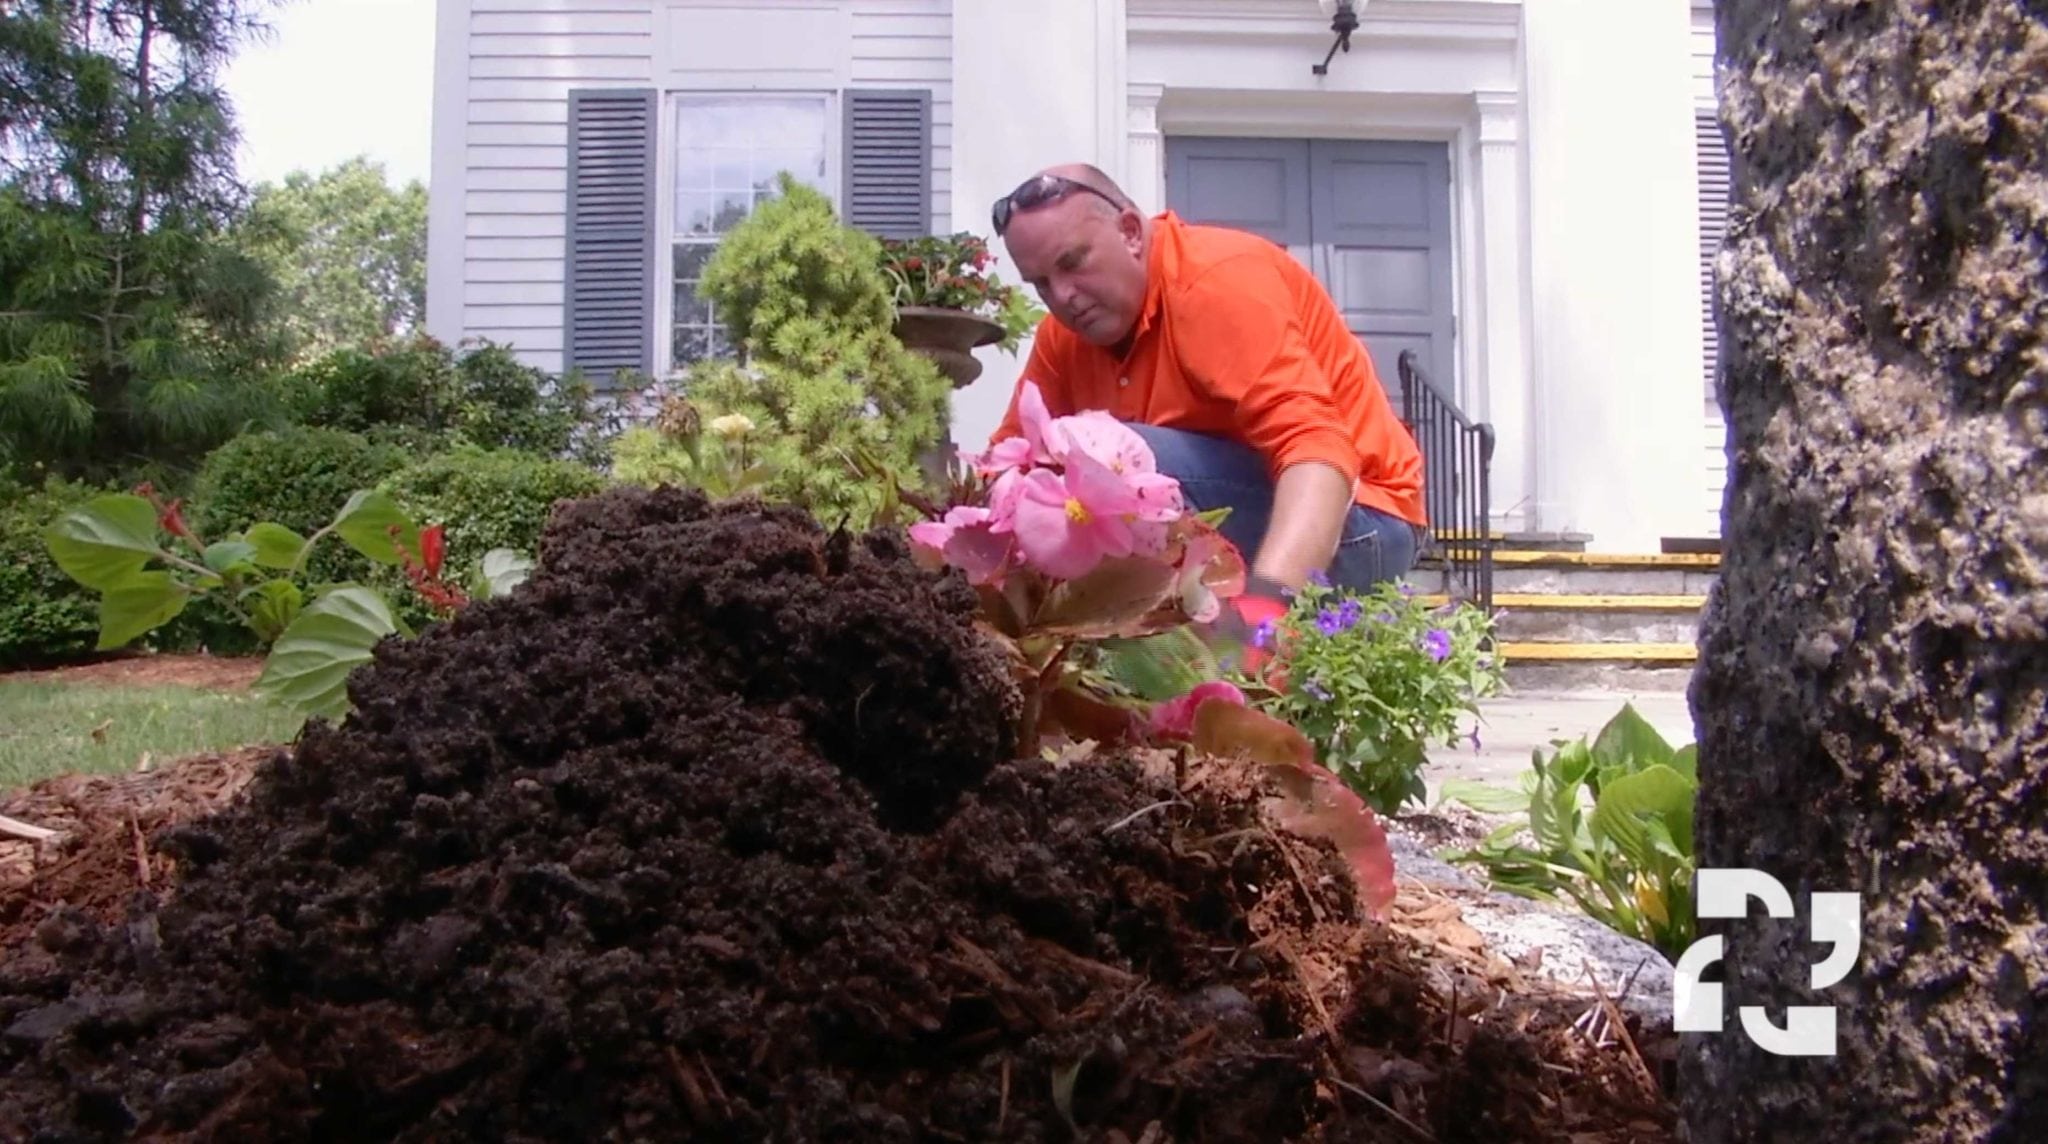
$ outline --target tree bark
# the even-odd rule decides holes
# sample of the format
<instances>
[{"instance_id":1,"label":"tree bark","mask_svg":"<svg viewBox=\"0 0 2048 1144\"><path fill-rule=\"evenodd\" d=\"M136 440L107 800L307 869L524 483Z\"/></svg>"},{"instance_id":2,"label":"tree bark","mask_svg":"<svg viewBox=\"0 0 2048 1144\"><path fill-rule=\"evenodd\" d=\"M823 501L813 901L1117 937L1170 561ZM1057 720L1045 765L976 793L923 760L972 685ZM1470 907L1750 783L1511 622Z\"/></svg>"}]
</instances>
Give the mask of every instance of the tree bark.
<instances>
[{"instance_id":1,"label":"tree bark","mask_svg":"<svg viewBox=\"0 0 2048 1144\"><path fill-rule=\"evenodd\" d=\"M2048 0L1719 0L1721 110L1736 170L1735 209L1718 270L1724 396L1731 450L1722 575L1708 606L1691 698L1700 729L1699 866L1760 868L1791 891L1795 918L1702 921L1702 934L1725 934L1723 1032L1689 1035L1681 1060L1681 1100L1692 1141L2048 1140L2048 539L2048 51ZM1809 940L1809 893L1862 893L1861 958L1840 985L1813 989L1808 973L1830 950ZM1782 1027L1788 1005L1837 1005L1836 1056L1776 1056L1750 1042L1736 1013L1758 1004Z\"/></svg>"}]
</instances>

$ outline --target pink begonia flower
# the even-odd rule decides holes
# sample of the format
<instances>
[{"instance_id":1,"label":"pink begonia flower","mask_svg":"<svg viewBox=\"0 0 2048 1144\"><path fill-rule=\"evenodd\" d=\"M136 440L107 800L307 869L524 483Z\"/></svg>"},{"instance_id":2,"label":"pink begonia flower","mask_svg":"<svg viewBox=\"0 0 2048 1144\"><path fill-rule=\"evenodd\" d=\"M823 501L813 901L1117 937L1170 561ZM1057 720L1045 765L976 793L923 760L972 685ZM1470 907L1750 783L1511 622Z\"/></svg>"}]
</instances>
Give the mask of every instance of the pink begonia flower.
<instances>
[{"instance_id":1,"label":"pink begonia flower","mask_svg":"<svg viewBox=\"0 0 2048 1144\"><path fill-rule=\"evenodd\" d=\"M1045 574L1060 579L1074 579L1089 572L1105 557L1130 555L1135 549L1132 523L1143 506L1135 492L1105 466L1083 452L1069 454L1063 474L1037 468L1021 477L1012 513L1012 527L1027 562Z\"/></svg>"},{"instance_id":2,"label":"pink begonia flower","mask_svg":"<svg viewBox=\"0 0 2048 1144\"><path fill-rule=\"evenodd\" d=\"M1013 560L1015 538L1006 531L997 531L991 510L983 507L962 505L951 508L942 520L917 522L909 527L911 540L941 553L945 562L966 572L971 582L978 584L996 581Z\"/></svg>"},{"instance_id":3,"label":"pink begonia flower","mask_svg":"<svg viewBox=\"0 0 2048 1144\"><path fill-rule=\"evenodd\" d=\"M1155 705L1148 721L1148 730L1156 738L1187 740L1193 738L1195 716L1203 702L1214 699L1245 707L1247 700L1242 691L1229 681L1216 680L1199 684L1184 695Z\"/></svg>"},{"instance_id":4,"label":"pink begonia flower","mask_svg":"<svg viewBox=\"0 0 2048 1144\"><path fill-rule=\"evenodd\" d=\"M1026 380L1020 389L1018 399L1018 415L1021 435L996 442L985 452L967 457L969 465L986 477L1039 465L1056 463L1052 437L1048 431L1053 420L1036 383Z\"/></svg>"},{"instance_id":5,"label":"pink begonia flower","mask_svg":"<svg viewBox=\"0 0 2048 1144\"><path fill-rule=\"evenodd\" d=\"M1214 620L1221 610L1220 599L1207 581L1213 563L1220 557L1228 556L1237 560L1233 545L1220 532L1205 530L1192 535L1187 540L1176 585L1182 608L1194 622L1206 624Z\"/></svg>"}]
</instances>

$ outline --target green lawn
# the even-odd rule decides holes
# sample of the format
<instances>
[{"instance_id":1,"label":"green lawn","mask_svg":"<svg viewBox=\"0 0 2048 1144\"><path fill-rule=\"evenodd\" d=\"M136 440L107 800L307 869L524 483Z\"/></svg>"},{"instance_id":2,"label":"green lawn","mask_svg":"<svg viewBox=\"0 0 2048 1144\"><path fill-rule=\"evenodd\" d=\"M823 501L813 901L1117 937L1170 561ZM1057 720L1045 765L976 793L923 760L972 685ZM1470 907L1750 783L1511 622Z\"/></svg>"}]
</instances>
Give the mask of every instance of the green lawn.
<instances>
[{"instance_id":1,"label":"green lawn","mask_svg":"<svg viewBox=\"0 0 2048 1144\"><path fill-rule=\"evenodd\" d=\"M146 751L159 763L184 755L251 744L289 742L303 720L252 696L179 686L111 686L38 680L0 682L0 791L8 791L52 775L79 772L107 773L134 769Z\"/></svg>"}]
</instances>

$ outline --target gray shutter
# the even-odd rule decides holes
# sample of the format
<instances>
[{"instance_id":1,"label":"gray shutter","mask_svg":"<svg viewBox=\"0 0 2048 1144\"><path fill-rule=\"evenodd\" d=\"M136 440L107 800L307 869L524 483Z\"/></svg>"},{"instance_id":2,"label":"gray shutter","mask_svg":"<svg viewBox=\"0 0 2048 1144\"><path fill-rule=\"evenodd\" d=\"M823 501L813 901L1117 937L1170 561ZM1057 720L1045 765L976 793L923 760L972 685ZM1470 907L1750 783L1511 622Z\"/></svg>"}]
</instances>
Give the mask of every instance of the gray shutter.
<instances>
[{"instance_id":1,"label":"gray shutter","mask_svg":"<svg viewBox=\"0 0 2048 1144\"><path fill-rule=\"evenodd\" d=\"M569 93L564 343L564 371L582 370L594 385L609 386L620 369L651 373L654 368L654 283L656 228L656 93L651 89L627 90L573 90Z\"/></svg>"},{"instance_id":2,"label":"gray shutter","mask_svg":"<svg viewBox=\"0 0 2048 1144\"><path fill-rule=\"evenodd\" d=\"M1717 113L1712 110L1698 110L1695 114L1696 159L1699 185L1698 213L1700 232L1700 276L1704 346L1705 351L1703 365L1706 397L1718 403L1717 384L1719 357L1718 337L1714 315L1714 265L1728 222L1732 192L1730 159Z\"/></svg>"},{"instance_id":3,"label":"gray shutter","mask_svg":"<svg viewBox=\"0 0 2048 1144\"><path fill-rule=\"evenodd\" d=\"M844 92L843 175L842 217L850 224L883 238L912 238L930 234L932 209L932 104L930 90L850 89Z\"/></svg>"}]
</instances>

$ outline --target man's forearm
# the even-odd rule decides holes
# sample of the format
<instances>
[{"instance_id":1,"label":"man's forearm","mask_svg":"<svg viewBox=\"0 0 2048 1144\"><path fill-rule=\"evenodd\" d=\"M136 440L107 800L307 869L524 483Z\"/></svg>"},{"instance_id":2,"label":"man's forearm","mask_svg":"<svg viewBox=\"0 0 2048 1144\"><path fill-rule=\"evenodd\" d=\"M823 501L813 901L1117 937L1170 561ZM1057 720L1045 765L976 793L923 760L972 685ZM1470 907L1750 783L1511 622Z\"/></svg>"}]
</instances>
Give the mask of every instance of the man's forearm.
<instances>
[{"instance_id":1,"label":"man's forearm","mask_svg":"<svg viewBox=\"0 0 2048 1144\"><path fill-rule=\"evenodd\" d=\"M1276 482L1271 516L1264 540L1248 571L1252 577L1292 588L1300 587L1312 572L1325 568L1336 550L1353 497L1352 483L1336 467L1315 461L1288 466Z\"/></svg>"}]
</instances>

